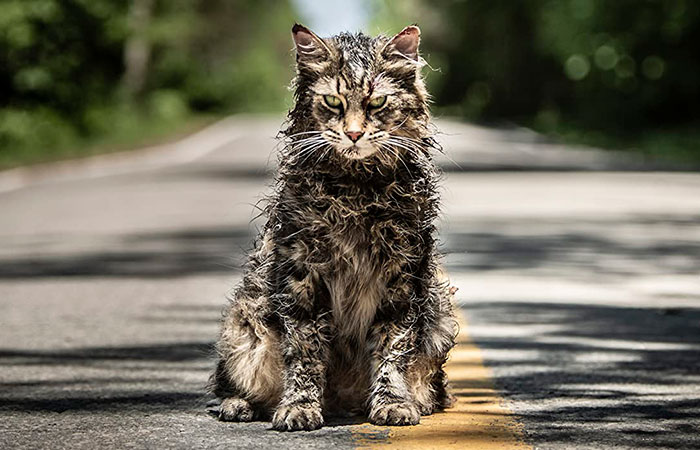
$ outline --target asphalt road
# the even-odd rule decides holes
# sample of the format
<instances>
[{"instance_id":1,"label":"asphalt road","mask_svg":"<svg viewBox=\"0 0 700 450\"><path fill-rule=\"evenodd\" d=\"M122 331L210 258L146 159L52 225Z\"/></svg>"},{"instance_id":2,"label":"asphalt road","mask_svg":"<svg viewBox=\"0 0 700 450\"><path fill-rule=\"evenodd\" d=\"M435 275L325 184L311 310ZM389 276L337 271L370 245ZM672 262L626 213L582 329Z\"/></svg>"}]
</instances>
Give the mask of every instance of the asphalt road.
<instances>
[{"instance_id":1,"label":"asphalt road","mask_svg":"<svg viewBox=\"0 0 700 450\"><path fill-rule=\"evenodd\" d=\"M37 169L0 173L0 448L252 448L354 448L357 443L348 424L339 422L312 433L280 434L269 430L269 423L223 424L213 419L203 388L212 365L210 355L225 294L240 278L239 266L256 228L254 204L269 184L278 119L232 118L179 143L125 155L114 155ZM637 171L645 166L624 156L560 148L524 130L496 130L443 122L446 174L441 237L448 270L459 290L459 301L468 322L468 332L481 350L505 405L521 423L525 440L535 448L700 448L700 174Z\"/></svg>"}]
</instances>

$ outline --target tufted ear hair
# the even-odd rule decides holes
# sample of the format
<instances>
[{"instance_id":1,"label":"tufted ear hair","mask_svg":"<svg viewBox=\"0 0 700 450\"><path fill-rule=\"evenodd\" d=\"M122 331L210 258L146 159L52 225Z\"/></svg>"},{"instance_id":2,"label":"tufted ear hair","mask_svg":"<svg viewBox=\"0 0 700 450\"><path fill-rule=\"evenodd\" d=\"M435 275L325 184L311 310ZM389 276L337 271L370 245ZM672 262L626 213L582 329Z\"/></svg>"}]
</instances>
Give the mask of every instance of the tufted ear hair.
<instances>
[{"instance_id":1,"label":"tufted ear hair","mask_svg":"<svg viewBox=\"0 0 700 450\"><path fill-rule=\"evenodd\" d=\"M395 36L386 45L382 51L386 57L397 57L406 58L414 61L418 61L418 51L420 40L420 30L416 25L412 25L405 28Z\"/></svg>"},{"instance_id":2,"label":"tufted ear hair","mask_svg":"<svg viewBox=\"0 0 700 450\"><path fill-rule=\"evenodd\" d=\"M292 27L292 34L295 44L298 63L303 62L309 62L318 61L327 58L330 54L330 50L320 37L304 26L297 23Z\"/></svg>"}]
</instances>

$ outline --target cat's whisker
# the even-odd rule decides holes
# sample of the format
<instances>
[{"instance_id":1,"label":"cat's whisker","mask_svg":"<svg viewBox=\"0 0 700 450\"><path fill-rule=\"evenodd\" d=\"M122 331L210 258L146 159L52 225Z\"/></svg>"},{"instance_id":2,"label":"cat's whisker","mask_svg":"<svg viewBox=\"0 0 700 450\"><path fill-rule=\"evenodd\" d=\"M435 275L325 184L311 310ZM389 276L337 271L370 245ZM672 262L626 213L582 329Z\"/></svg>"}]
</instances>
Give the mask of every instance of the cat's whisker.
<instances>
[{"instance_id":1,"label":"cat's whisker","mask_svg":"<svg viewBox=\"0 0 700 450\"><path fill-rule=\"evenodd\" d=\"M405 136L392 135L393 138L396 138L405 142L410 142L414 144L418 147L425 150L430 149L434 149L442 154L446 154L445 153L441 146L431 137L423 138L418 139Z\"/></svg>"},{"instance_id":2,"label":"cat's whisker","mask_svg":"<svg viewBox=\"0 0 700 450\"><path fill-rule=\"evenodd\" d=\"M389 145L384 144L382 147L386 149L387 149L387 151L391 152L395 159L401 163L405 168L408 173L412 173L411 172L407 165L399 153L397 149Z\"/></svg>"},{"instance_id":3,"label":"cat's whisker","mask_svg":"<svg viewBox=\"0 0 700 450\"><path fill-rule=\"evenodd\" d=\"M408 120L409 116L407 115L401 123L400 123L395 127L389 130L389 134L390 133L398 129Z\"/></svg>"},{"instance_id":4,"label":"cat's whisker","mask_svg":"<svg viewBox=\"0 0 700 450\"><path fill-rule=\"evenodd\" d=\"M314 131L312 132L303 132L294 134L287 137L279 142L276 147L277 149L281 146L293 149L297 148L320 138L320 132ZM311 133L311 136L304 137L300 139L294 139L295 136L307 135Z\"/></svg>"},{"instance_id":5,"label":"cat's whisker","mask_svg":"<svg viewBox=\"0 0 700 450\"><path fill-rule=\"evenodd\" d=\"M325 151L325 152L319 154L319 156L314 164L315 167L321 160L322 160L326 158L333 149L332 145L328 145Z\"/></svg>"},{"instance_id":6,"label":"cat's whisker","mask_svg":"<svg viewBox=\"0 0 700 450\"><path fill-rule=\"evenodd\" d=\"M307 153L305 159L304 157L304 161L306 160L321 149L328 145L327 143L319 143L310 149Z\"/></svg>"},{"instance_id":7,"label":"cat's whisker","mask_svg":"<svg viewBox=\"0 0 700 450\"><path fill-rule=\"evenodd\" d=\"M299 163L300 164L304 162L307 158L307 157L311 155L313 150L310 147L309 149L305 149L305 151L298 153L295 157L295 161Z\"/></svg>"},{"instance_id":8,"label":"cat's whisker","mask_svg":"<svg viewBox=\"0 0 700 450\"><path fill-rule=\"evenodd\" d=\"M313 135L309 136L303 137L293 139L287 143L291 145L312 140L320 139L322 137L319 135Z\"/></svg>"},{"instance_id":9,"label":"cat's whisker","mask_svg":"<svg viewBox=\"0 0 700 450\"><path fill-rule=\"evenodd\" d=\"M303 146L292 149L294 151L290 152L290 156L294 157L298 157L304 154L312 147L319 143L308 143Z\"/></svg>"},{"instance_id":10,"label":"cat's whisker","mask_svg":"<svg viewBox=\"0 0 700 450\"><path fill-rule=\"evenodd\" d=\"M420 140L408 138L405 138L401 136L392 136L388 139L396 145L404 145L409 150L418 152L418 154L424 154L427 150L426 146Z\"/></svg>"},{"instance_id":11,"label":"cat's whisker","mask_svg":"<svg viewBox=\"0 0 700 450\"><path fill-rule=\"evenodd\" d=\"M396 138L405 142L412 142L416 144L414 145L418 145L422 148L425 148L425 142L414 138L410 138L405 136L393 136L391 137ZM441 148L432 147L435 148L459 169L462 170L462 166L452 158Z\"/></svg>"},{"instance_id":12,"label":"cat's whisker","mask_svg":"<svg viewBox=\"0 0 700 450\"><path fill-rule=\"evenodd\" d=\"M403 143L395 141L393 141L390 139L387 141L390 145L404 149L408 151L414 150L412 148L408 146Z\"/></svg>"},{"instance_id":13,"label":"cat's whisker","mask_svg":"<svg viewBox=\"0 0 700 450\"><path fill-rule=\"evenodd\" d=\"M313 155L315 151L322 147L326 145L328 145L325 141L314 144L306 150L305 155L299 162L301 164L305 163L311 155Z\"/></svg>"},{"instance_id":14,"label":"cat's whisker","mask_svg":"<svg viewBox=\"0 0 700 450\"><path fill-rule=\"evenodd\" d=\"M290 143L289 145L295 146L306 142L310 142L317 141L323 139L323 137L318 135L314 135L314 136L304 138L295 140Z\"/></svg>"},{"instance_id":15,"label":"cat's whisker","mask_svg":"<svg viewBox=\"0 0 700 450\"><path fill-rule=\"evenodd\" d=\"M305 157L312 153L316 145L318 145L321 143L313 143L301 148L296 150L296 152L290 157L297 161L303 160Z\"/></svg>"},{"instance_id":16,"label":"cat's whisker","mask_svg":"<svg viewBox=\"0 0 700 450\"><path fill-rule=\"evenodd\" d=\"M391 135L390 138L396 141L400 141L407 144L418 147L422 148L426 147L423 141L418 139L406 137L404 136Z\"/></svg>"},{"instance_id":17,"label":"cat's whisker","mask_svg":"<svg viewBox=\"0 0 700 450\"><path fill-rule=\"evenodd\" d=\"M284 138L286 139L290 139L296 137L296 136L312 134L320 134L323 132L315 130L313 131L300 132L285 136Z\"/></svg>"},{"instance_id":18,"label":"cat's whisker","mask_svg":"<svg viewBox=\"0 0 700 450\"><path fill-rule=\"evenodd\" d=\"M291 149L299 151L303 150L303 149L316 143L322 142L326 141L322 138L318 137L312 137L314 138L309 138L301 140L300 140L289 146Z\"/></svg>"}]
</instances>

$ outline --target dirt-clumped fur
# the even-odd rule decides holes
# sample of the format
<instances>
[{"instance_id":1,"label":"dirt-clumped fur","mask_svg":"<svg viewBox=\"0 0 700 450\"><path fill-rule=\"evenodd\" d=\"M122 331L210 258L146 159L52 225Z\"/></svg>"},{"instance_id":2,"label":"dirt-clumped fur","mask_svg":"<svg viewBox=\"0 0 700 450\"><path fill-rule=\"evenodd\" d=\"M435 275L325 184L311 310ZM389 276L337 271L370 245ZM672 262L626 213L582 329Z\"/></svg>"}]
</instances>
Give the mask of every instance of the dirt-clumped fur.
<instances>
[{"instance_id":1,"label":"dirt-clumped fur","mask_svg":"<svg viewBox=\"0 0 700 450\"><path fill-rule=\"evenodd\" d=\"M219 360L211 381L212 392L221 399L220 420L241 421L270 418L277 430L307 430L320 428L326 414L366 414L372 423L384 425L416 425L422 416L452 405L443 366L455 341L456 329L448 284L439 275L435 222L439 212L438 173L431 154L437 147L431 133L427 94L420 72L423 62L418 53L419 28L411 26L392 38L344 33L324 40L298 24L292 29L298 58L294 108L289 112L274 188L264 209L267 220L246 265L243 280L233 294L224 316L217 348Z\"/></svg>"}]
</instances>

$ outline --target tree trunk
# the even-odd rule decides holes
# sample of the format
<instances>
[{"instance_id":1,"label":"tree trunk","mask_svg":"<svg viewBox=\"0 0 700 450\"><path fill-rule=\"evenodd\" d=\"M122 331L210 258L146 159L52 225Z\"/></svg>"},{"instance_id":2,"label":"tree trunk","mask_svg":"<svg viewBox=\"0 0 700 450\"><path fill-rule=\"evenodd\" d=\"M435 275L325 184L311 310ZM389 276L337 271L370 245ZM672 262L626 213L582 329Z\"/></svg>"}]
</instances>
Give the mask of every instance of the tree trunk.
<instances>
[{"instance_id":1,"label":"tree trunk","mask_svg":"<svg viewBox=\"0 0 700 450\"><path fill-rule=\"evenodd\" d=\"M154 4L154 0L132 0L128 13L128 17L129 35L125 43L124 52L124 61L125 71L123 81L126 93L130 99L135 99L142 93L147 79L149 62L151 51L151 44L148 36L148 32L153 12Z\"/></svg>"}]
</instances>

